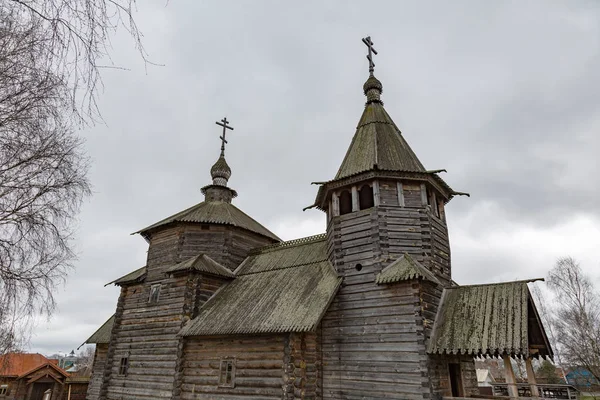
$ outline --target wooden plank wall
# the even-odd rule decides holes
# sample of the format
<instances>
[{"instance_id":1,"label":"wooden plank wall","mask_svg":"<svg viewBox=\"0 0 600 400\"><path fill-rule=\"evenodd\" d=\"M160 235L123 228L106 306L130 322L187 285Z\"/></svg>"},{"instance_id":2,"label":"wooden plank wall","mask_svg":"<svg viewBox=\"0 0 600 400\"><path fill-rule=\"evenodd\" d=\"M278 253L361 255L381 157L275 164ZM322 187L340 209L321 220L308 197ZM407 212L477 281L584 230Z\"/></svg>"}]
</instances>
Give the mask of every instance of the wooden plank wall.
<instances>
[{"instance_id":1,"label":"wooden plank wall","mask_svg":"<svg viewBox=\"0 0 600 400\"><path fill-rule=\"evenodd\" d=\"M386 285L375 285L375 277L388 262L380 261L407 251L422 258L422 246L420 230L421 216L419 210L388 206L383 206L334 218L330 223L328 235L331 239L330 250L339 272L345 276L343 285L322 321L323 399L423 399L427 390L425 376L427 369L422 322L419 318L419 288L408 282Z\"/></svg>"},{"instance_id":2,"label":"wooden plank wall","mask_svg":"<svg viewBox=\"0 0 600 400\"><path fill-rule=\"evenodd\" d=\"M181 400L206 399L222 400L235 398L270 399L282 399L284 382L284 350L287 334L274 334L272 335L260 335L187 338L184 345L184 369L181 396ZM219 387L220 360L225 357L235 357L235 388Z\"/></svg>"},{"instance_id":3,"label":"wooden plank wall","mask_svg":"<svg viewBox=\"0 0 600 400\"><path fill-rule=\"evenodd\" d=\"M125 294L119 323L115 322L111 340L115 344L108 362L109 376L105 391L106 399L117 400L123 398L139 400L170 398L172 393L177 355L178 340L177 335L181 327L187 276L161 280L162 285L159 302L155 304L148 304L150 285L157 281L123 287ZM126 376L118 375L121 357L129 357L129 368Z\"/></svg>"},{"instance_id":4,"label":"wooden plank wall","mask_svg":"<svg viewBox=\"0 0 600 400\"><path fill-rule=\"evenodd\" d=\"M102 379L108 351L108 344L97 344L96 346L92 370L92 374L90 380L87 390L87 400L98 400L100 392L100 388L102 383Z\"/></svg>"},{"instance_id":5,"label":"wooden plank wall","mask_svg":"<svg viewBox=\"0 0 600 400\"><path fill-rule=\"evenodd\" d=\"M321 349L321 328L317 332L297 333L291 333L286 336L284 344L284 376L283 399L290 400L302 399L303 400L311 400L322 399Z\"/></svg>"},{"instance_id":6,"label":"wooden plank wall","mask_svg":"<svg viewBox=\"0 0 600 400\"><path fill-rule=\"evenodd\" d=\"M434 396L445 397L452 397L448 364L451 363L459 363L460 365L465 397L469 397L479 395L478 385L475 367L473 357L466 355L431 355L429 360L430 368L429 378L431 382L432 389Z\"/></svg>"}]
</instances>

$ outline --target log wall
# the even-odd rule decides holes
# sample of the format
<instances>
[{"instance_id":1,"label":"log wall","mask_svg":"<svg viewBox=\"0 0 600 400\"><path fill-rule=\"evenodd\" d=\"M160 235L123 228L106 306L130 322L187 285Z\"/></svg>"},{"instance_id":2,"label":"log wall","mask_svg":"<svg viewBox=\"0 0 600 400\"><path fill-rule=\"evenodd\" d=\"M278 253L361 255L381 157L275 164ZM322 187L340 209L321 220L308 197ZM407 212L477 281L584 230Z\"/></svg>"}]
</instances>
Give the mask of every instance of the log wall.
<instances>
[{"instance_id":1,"label":"log wall","mask_svg":"<svg viewBox=\"0 0 600 400\"><path fill-rule=\"evenodd\" d=\"M89 384L87 388L87 400L98 400L100 392L100 388L102 383L102 379L107 357L108 351L108 344L97 344L96 346L92 370L92 374L90 378Z\"/></svg>"},{"instance_id":2,"label":"log wall","mask_svg":"<svg viewBox=\"0 0 600 400\"><path fill-rule=\"evenodd\" d=\"M196 337L186 339L184 347L184 370L181 391L181 400L203 399L204 398L218 400L241 398L264 399L282 399L284 382L284 358L287 334L269 335L206 337ZM235 370L234 387L219 387L219 375L221 358L235 358Z\"/></svg>"}]
</instances>

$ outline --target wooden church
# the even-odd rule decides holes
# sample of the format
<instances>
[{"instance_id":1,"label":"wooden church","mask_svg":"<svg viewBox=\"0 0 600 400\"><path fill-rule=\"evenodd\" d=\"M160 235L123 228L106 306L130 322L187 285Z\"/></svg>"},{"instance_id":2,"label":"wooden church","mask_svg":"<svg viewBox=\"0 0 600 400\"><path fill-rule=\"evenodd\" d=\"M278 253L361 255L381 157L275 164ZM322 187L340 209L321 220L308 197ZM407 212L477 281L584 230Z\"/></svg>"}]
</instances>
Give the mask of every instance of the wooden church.
<instances>
[{"instance_id":1,"label":"wooden church","mask_svg":"<svg viewBox=\"0 0 600 400\"><path fill-rule=\"evenodd\" d=\"M517 395L509 358L524 358L530 371L532 358L553 356L526 281L460 286L452 280L451 254L446 221L446 205L458 194L438 174L443 171L425 169L387 112L381 99L383 85L374 75L372 40L366 37L370 74L363 87L367 102L338 173L328 182L320 182L313 206L327 215L323 234L285 242L233 204L237 192L227 185L232 172L225 158L225 132L231 128L224 118L221 155L211 169L212 183L202 188L204 201L137 231L149 244L147 265L111 282L122 288L114 315L85 342L96 344L96 356L88 400L215 399L428 399L469 397L478 393L474 361L477 356L504 357L510 394ZM536 397L535 377L530 373L531 396Z\"/></svg>"}]
</instances>

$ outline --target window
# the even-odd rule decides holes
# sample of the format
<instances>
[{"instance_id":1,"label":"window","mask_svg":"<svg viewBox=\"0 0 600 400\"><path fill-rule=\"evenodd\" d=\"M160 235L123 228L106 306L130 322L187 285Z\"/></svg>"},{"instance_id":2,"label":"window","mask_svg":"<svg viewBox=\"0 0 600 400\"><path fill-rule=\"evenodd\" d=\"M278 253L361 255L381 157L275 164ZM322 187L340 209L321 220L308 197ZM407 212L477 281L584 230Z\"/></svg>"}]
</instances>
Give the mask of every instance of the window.
<instances>
[{"instance_id":1,"label":"window","mask_svg":"<svg viewBox=\"0 0 600 400\"><path fill-rule=\"evenodd\" d=\"M363 185L360 189L359 194L359 198L360 210L362 210L374 207L374 198L373 189L371 186L367 185Z\"/></svg>"},{"instance_id":2,"label":"window","mask_svg":"<svg viewBox=\"0 0 600 400\"><path fill-rule=\"evenodd\" d=\"M148 302L151 303L157 303L159 299L161 286L160 284L155 284L151 286L149 299Z\"/></svg>"},{"instance_id":3,"label":"window","mask_svg":"<svg viewBox=\"0 0 600 400\"><path fill-rule=\"evenodd\" d=\"M222 359L220 365L219 386L224 387L234 387L235 371L235 359L231 358L226 359Z\"/></svg>"},{"instance_id":4,"label":"window","mask_svg":"<svg viewBox=\"0 0 600 400\"><path fill-rule=\"evenodd\" d=\"M349 191L345 190L340 194L339 200L340 214L341 215L347 214L352 212L352 197Z\"/></svg>"},{"instance_id":5,"label":"window","mask_svg":"<svg viewBox=\"0 0 600 400\"><path fill-rule=\"evenodd\" d=\"M0 396L4 396L8 394L8 385L0 385Z\"/></svg>"},{"instance_id":6,"label":"window","mask_svg":"<svg viewBox=\"0 0 600 400\"><path fill-rule=\"evenodd\" d=\"M128 365L129 365L128 361L128 357L122 357L120 361L119 371L119 375L123 375L123 376L127 375L128 369Z\"/></svg>"}]
</instances>

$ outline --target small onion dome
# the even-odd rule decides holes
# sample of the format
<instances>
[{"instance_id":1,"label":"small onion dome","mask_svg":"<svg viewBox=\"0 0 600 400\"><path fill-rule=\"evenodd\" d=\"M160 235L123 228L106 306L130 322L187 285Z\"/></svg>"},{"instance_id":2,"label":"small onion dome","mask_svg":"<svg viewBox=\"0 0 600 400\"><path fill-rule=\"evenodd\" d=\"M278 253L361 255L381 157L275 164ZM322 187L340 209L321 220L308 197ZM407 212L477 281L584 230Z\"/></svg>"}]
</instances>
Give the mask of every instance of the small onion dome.
<instances>
[{"instance_id":1,"label":"small onion dome","mask_svg":"<svg viewBox=\"0 0 600 400\"><path fill-rule=\"evenodd\" d=\"M367 97L367 103L376 102L381 102L380 97L383 90L382 84L374 75L370 75L370 76L364 84L363 87L364 93Z\"/></svg>"},{"instance_id":2,"label":"small onion dome","mask_svg":"<svg viewBox=\"0 0 600 400\"><path fill-rule=\"evenodd\" d=\"M214 185L227 186L227 182L231 175L231 169L228 165L223 155L219 157L219 158L210 170Z\"/></svg>"}]
</instances>

